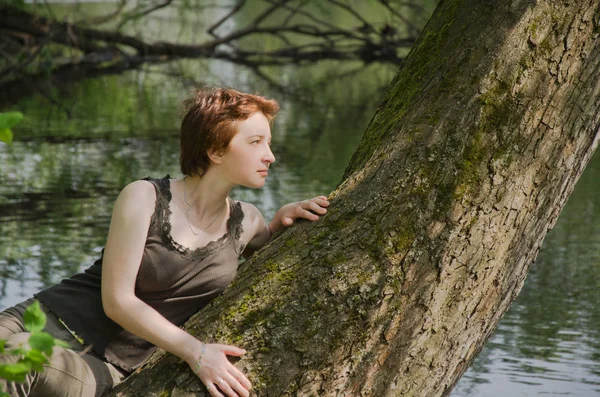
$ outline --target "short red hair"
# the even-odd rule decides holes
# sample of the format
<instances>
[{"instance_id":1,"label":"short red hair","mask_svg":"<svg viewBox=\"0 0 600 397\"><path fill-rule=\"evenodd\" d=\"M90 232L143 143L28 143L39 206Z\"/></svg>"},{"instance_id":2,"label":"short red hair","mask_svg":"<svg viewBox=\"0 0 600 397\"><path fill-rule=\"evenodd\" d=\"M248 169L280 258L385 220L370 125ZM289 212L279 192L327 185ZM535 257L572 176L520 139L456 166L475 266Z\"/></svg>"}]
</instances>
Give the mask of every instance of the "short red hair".
<instances>
[{"instance_id":1,"label":"short red hair","mask_svg":"<svg viewBox=\"0 0 600 397\"><path fill-rule=\"evenodd\" d=\"M202 176L206 173L211 164L208 152L225 153L231 140L237 132L237 124L247 119L256 112L262 112L271 125L279 109L279 105L276 101L259 95L243 93L232 89L203 87L194 91L192 97L183 102L183 117L180 130L180 165L182 173L189 176L196 175Z\"/></svg>"}]
</instances>

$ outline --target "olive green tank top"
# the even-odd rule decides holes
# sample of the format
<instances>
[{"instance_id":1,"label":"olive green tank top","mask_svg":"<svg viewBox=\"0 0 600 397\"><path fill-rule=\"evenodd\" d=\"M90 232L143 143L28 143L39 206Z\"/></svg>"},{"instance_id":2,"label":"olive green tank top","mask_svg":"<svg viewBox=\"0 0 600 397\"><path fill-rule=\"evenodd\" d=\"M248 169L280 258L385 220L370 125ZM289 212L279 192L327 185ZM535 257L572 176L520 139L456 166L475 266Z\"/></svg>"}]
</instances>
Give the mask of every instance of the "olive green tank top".
<instances>
[{"instance_id":1,"label":"olive green tank top","mask_svg":"<svg viewBox=\"0 0 600 397\"><path fill-rule=\"evenodd\" d=\"M245 244L240 241L244 214L240 203L230 200L230 216L227 222L227 232L217 240L197 249L191 250L179 244L171 238L170 209L169 204L171 200L170 179L169 175L162 179L144 178L156 187L156 201L135 286L135 295L175 325L180 326L190 317L223 292L236 275L239 260ZM106 316L103 309L101 297L101 279L103 252L100 259L82 273L76 275L34 295L53 312L99 356L129 373L141 365L157 349L154 345L127 331Z\"/></svg>"}]
</instances>

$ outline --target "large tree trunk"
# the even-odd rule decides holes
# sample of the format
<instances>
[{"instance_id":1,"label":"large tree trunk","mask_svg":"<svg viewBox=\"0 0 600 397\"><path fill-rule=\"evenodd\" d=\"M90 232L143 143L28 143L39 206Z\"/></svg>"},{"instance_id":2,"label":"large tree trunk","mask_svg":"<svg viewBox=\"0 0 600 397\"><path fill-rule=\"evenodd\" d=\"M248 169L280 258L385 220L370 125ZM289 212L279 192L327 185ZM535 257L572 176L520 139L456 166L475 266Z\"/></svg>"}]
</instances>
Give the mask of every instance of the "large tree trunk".
<instances>
[{"instance_id":1,"label":"large tree trunk","mask_svg":"<svg viewBox=\"0 0 600 397\"><path fill-rule=\"evenodd\" d=\"M186 328L201 339L241 345L250 352L237 365L253 380L255 396L433 396L448 395L519 292L547 231L551 228L595 148L600 135L600 46L597 39L600 29L600 0L491 2L475 0L443 0L440 4L381 102L333 198L328 215L318 223L302 223L286 231L241 267L238 277L226 293L189 321ZM160 353L115 391L113 395L204 395L202 384L178 358Z\"/></svg>"}]
</instances>

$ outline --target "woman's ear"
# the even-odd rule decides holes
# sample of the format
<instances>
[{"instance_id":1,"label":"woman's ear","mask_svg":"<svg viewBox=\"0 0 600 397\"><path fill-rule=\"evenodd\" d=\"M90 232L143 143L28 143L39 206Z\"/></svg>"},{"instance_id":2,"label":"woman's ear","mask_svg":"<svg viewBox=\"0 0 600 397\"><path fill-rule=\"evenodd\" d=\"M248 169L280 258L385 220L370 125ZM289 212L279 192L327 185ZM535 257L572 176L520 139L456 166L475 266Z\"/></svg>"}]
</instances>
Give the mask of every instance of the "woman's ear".
<instances>
[{"instance_id":1,"label":"woman's ear","mask_svg":"<svg viewBox=\"0 0 600 397\"><path fill-rule=\"evenodd\" d=\"M212 163L217 164L221 164L223 160L222 161L223 154L224 156L225 151L209 151L208 154L208 156Z\"/></svg>"}]
</instances>

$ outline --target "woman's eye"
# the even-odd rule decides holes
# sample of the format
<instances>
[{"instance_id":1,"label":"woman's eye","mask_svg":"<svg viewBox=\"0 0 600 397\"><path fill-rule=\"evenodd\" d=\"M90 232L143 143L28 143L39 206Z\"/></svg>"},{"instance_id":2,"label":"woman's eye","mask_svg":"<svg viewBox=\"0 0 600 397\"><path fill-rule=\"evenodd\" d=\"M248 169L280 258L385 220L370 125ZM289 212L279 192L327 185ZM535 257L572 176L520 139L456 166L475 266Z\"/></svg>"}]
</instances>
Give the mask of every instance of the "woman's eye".
<instances>
[{"instance_id":1,"label":"woman's eye","mask_svg":"<svg viewBox=\"0 0 600 397\"><path fill-rule=\"evenodd\" d=\"M252 140L251 144L255 144L260 142L257 140L253 141Z\"/></svg>"}]
</instances>

